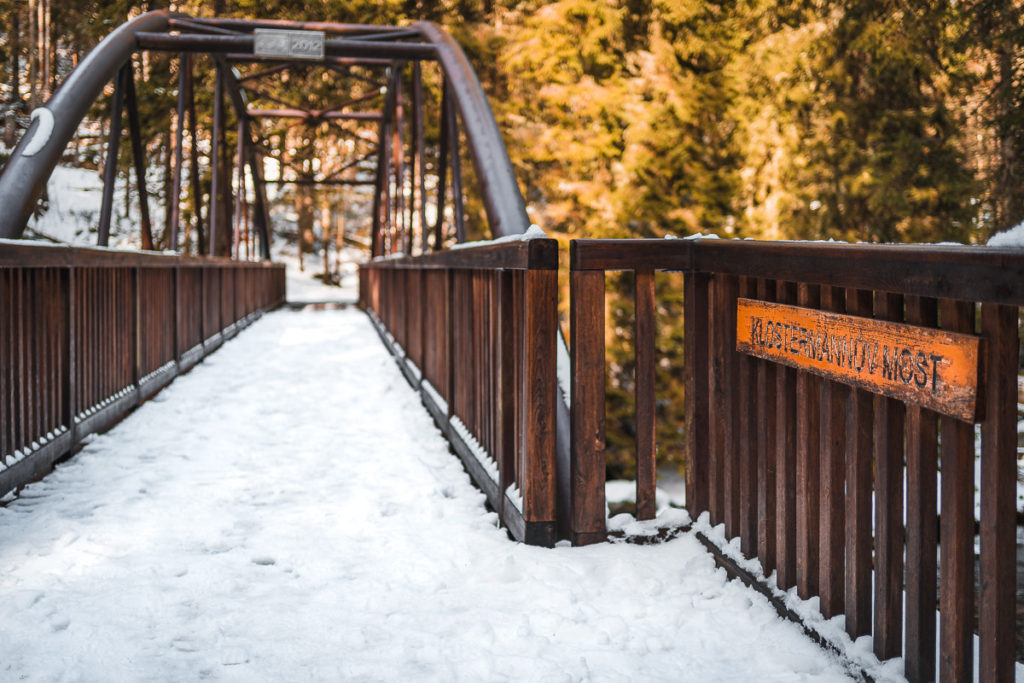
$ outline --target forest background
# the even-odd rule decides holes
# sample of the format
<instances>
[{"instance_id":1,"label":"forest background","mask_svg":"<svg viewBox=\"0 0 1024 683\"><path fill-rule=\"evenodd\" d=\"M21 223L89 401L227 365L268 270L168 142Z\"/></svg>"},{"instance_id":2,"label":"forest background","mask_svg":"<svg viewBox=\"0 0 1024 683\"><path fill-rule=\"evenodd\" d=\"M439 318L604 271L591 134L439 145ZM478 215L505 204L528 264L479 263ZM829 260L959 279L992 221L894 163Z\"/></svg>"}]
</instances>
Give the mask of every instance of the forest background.
<instances>
[{"instance_id":1,"label":"forest background","mask_svg":"<svg viewBox=\"0 0 1024 683\"><path fill-rule=\"evenodd\" d=\"M735 238L978 243L1024 220L1024 3L1019 0L814 1L580 0L259 0L113 1L59 0L0 0L0 99L8 147L19 136L33 107L40 105L88 50L127 18L152 9L172 9L191 14L400 24L423 18L443 24L462 43L489 97L528 204L531 220L562 241L575 237L660 237L706 233ZM629 475L632 437L631 284L623 278L611 278L608 409L611 476ZM680 290L669 277L659 281L659 412L659 457L673 461L681 456L681 361ZM146 65L140 100L149 157L169 168L170 130L166 118L176 99L175 61L157 59ZM313 198L302 192L294 198L311 217ZM338 142L319 135L320 150Z\"/></svg>"}]
</instances>

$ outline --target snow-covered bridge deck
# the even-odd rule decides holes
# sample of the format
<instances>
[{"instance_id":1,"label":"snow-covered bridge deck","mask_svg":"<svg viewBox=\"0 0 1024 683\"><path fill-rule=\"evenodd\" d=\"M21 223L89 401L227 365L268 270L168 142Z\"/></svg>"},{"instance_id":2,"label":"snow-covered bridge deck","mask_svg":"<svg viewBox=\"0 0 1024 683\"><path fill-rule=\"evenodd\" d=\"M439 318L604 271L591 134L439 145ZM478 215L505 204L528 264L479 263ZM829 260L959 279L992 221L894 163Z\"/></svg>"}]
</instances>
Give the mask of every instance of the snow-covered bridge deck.
<instances>
[{"instance_id":1,"label":"snow-covered bridge deck","mask_svg":"<svg viewBox=\"0 0 1024 683\"><path fill-rule=\"evenodd\" d=\"M762 597L726 577L696 539L687 535L656 547L616 544L550 550L513 543L501 529L361 312L352 309L270 313L54 472L0 509L0 678L7 680L506 680L838 680L846 676L841 664L780 618Z\"/></svg>"}]
</instances>

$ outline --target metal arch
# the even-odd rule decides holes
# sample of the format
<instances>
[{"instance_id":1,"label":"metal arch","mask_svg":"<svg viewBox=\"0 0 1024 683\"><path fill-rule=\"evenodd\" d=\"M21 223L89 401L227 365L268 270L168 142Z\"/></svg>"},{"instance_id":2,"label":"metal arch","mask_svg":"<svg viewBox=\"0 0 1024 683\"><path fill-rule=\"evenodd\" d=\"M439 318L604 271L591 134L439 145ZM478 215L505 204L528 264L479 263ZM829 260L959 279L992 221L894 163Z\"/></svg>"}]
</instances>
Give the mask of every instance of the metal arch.
<instances>
[{"instance_id":1,"label":"metal arch","mask_svg":"<svg viewBox=\"0 0 1024 683\"><path fill-rule=\"evenodd\" d=\"M433 22L420 21L412 24L427 41L435 45L438 61L449 83L462 120L472 158L480 179L480 190L493 236L497 237L525 233L530 223L526 211L525 202L516 179L507 150L493 114L476 74L458 43L446 32Z\"/></svg>"},{"instance_id":2,"label":"metal arch","mask_svg":"<svg viewBox=\"0 0 1024 683\"><path fill-rule=\"evenodd\" d=\"M331 39L330 43L350 42L368 56L370 43L381 55L393 52L393 58L411 57L437 60L448 83L461 118L479 180L479 188L493 237L524 233L529 224L524 201L493 113L479 82L462 49L442 28L430 22L416 22L410 28L282 21L195 19L183 14L160 10L146 13L118 27L94 48L42 108L53 116L53 128L37 153L25 155L26 147L39 145L35 138L45 126L36 120L19 142L0 174L0 202L8 209L0 214L0 238L20 239L47 180L88 109L134 52L144 49L183 49L181 37L168 35L168 31L186 23L241 30L262 27L316 29L349 39ZM206 47L206 43L238 41L241 36L206 35L184 51L223 51ZM387 35L406 37L414 32L422 36L432 49L428 56L420 46L378 39ZM372 31L372 43L359 35Z\"/></svg>"},{"instance_id":3,"label":"metal arch","mask_svg":"<svg viewBox=\"0 0 1024 683\"><path fill-rule=\"evenodd\" d=\"M151 31L166 31L171 18L178 15L165 11L154 11L142 15L120 26L100 42L72 72L67 79L43 106L52 115L53 127L41 150L28 157L23 153L43 126L42 118L35 120L20 140L0 174L0 202L6 209L0 213L0 238L11 239L20 238L47 181L67 144L73 136L79 124L99 95L136 50L136 33Z\"/></svg>"}]
</instances>

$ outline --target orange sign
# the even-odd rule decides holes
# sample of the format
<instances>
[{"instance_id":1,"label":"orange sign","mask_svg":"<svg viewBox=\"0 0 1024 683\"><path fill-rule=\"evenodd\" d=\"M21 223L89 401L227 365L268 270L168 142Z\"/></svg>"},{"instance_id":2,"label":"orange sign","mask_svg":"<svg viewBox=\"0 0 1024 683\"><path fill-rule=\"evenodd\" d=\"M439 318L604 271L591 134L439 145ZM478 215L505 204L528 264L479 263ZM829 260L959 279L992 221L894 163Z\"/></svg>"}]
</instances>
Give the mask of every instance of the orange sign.
<instances>
[{"instance_id":1,"label":"orange sign","mask_svg":"<svg viewBox=\"0 0 1024 683\"><path fill-rule=\"evenodd\" d=\"M979 337L941 330L740 298L737 307L737 350L823 376L829 379L914 404L967 421L972 421L976 418L979 351Z\"/></svg>"}]
</instances>

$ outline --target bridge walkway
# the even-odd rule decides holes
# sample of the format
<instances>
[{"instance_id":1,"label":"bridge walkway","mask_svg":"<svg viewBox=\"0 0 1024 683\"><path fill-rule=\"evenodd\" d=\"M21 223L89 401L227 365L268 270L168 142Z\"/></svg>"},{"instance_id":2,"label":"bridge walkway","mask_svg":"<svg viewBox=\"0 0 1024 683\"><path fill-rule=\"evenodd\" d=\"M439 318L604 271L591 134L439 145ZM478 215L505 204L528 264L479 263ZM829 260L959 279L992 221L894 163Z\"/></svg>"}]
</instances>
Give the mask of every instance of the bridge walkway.
<instances>
[{"instance_id":1,"label":"bridge walkway","mask_svg":"<svg viewBox=\"0 0 1024 683\"><path fill-rule=\"evenodd\" d=\"M610 544L549 550L510 542L361 312L346 310L279 310L264 317L55 471L0 508L0 679L63 680L694 680L842 680L842 665L779 617L761 596L726 578L696 539L687 536L656 546Z\"/></svg>"}]
</instances>

